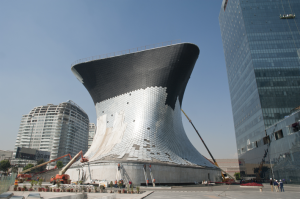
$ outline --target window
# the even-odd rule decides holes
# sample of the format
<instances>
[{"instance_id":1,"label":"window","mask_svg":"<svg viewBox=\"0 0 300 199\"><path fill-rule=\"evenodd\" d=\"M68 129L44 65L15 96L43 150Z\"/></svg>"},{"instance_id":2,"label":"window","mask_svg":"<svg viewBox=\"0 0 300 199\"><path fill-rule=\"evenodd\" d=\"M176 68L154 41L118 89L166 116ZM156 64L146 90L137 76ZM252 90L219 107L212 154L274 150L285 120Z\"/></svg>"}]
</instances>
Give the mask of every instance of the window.
<instances>
[{"instance_id":1,"label":"window","mask_svg":"<svg viewBox=\"0 0 300 199\"><path fill-rule=\"evenodd\" d=\"M271 137L267 136L263 138L264 145L271 143L270 142L270 138Z\"/></svg>"},{"instance_id":2,"label":"window","mask_svg":"<svg viewBox=\"0 0 300 199\"><path fill-rule=\"evenodd\" d=\"M282 130L280 130L274 133L275 139L276 140L281 139L279 138L283 138L283 134Z\"/></svg>"},{"instance_id":3,"label":"window","mask_svg":"<svg viewBox=\"0 0 300 199\"><path fill-rule=\"evenodd\" d=\"M300 128L299 127L299 122L295 122L297 123L293 123L292 126L292 132L298 132Z\"/></svg>"}]
</instances>

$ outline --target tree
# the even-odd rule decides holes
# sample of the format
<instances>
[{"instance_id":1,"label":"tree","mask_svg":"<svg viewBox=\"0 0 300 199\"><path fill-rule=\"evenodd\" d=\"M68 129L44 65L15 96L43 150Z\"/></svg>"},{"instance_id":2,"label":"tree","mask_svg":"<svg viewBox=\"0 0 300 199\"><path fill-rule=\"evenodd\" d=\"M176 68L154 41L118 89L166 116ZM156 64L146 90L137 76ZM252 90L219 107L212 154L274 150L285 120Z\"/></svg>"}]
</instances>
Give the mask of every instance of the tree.
<instances>
[{"instance_id":1,"label":"tree","mask_svg":"<svg viewBox=\"0 0 300 199\"><path fill-rule=\"evenodd\" d=\"M58 166L56 167L60 169L64 166L62 162L63 161L57 161L56 166Z\"/></svg>"},{"instance_id":2,"label":"tree","mask_svg":"<svg viewBox=\"0 0 300 199\"><path fill-rule=\"evenodd\" d=\"M34 167L34 165L29 163L29 164L26 165L23 169L23 171L28 169Z\"/></svg>"},{"instance_id":3,"label":"tree","mask_svg":"<svg viewBox=\"0 0 300 199\"><path fill-rule=\"evenodd\" d=\"M47 165L43 165L45 166L42 166L38 168L35 169L34 172L40 172L45 170ZM39 165L45 162L44 159L40 159L37 163L37 165Z\"/></svg>"},{"instance_id":4,"label":"tree","mask_svg":"<svg viewBox=\"0 0 300 199\"><path fill-rule=\"evenodd\" d=\"M18 167L13 167L11 171L13 173L18 173Z\"/></svg>"},{"instance_id":5,"label":"tree","mask_svg":"<svg viewBox=\"0 0 300 199\"><path fill-rule=\"evenodd\" d=\"M240 180L241 178L240 177L240 173L235 173L234 175L236 179L236 180Z\"/></svg>"},{"instance_id":6,"label":"tree","mask_svg":"<svg viewBox=\"0 0 300 199\"><path fill-rule=\"evenodd\" d=\"M2 160L0 163L0 170L7 173L9 169L10 167L11 169L11 165L9 161L10 160Z\"/></svg>"},{"instance_id":7,"label":"tree","mask_svg":"<svg viewBox=\"0 0 300 199\"><path fill-rule=\"evenodd\" d=\"M113 184L112 180L109 185L111 188L112 191Z\"/></svg>"}]
</instances>

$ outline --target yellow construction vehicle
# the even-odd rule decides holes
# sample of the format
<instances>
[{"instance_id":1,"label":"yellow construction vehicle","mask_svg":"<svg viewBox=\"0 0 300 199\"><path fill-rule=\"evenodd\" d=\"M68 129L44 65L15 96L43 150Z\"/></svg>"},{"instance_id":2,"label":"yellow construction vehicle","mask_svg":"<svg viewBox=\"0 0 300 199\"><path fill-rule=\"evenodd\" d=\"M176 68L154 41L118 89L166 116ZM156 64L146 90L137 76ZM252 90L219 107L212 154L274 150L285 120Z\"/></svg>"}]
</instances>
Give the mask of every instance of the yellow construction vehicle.
<instances>
[{"instance_id":1,"label":"yellow construction vehicle","mask_svg":"<svg viewBox=\"0 0 300 199\"><path fill-rule=\"evenodd\" d=\"M63 156L57 158L43 163L30 168L22 171L20 172L19 173L17 177L18 181L22 183L26 178L28 180L26 181L31 181L32 175L30 174L24 174L31 171L35 169L48 164L49 163L56 161L65 157L67 156L71 157L69 158L72 159L70 154L67 154ZM56 169L56 166L55 167Z\"/></svg>"},{"instance_id":2,"label":"yellow construction vehicle","mask_svg":"<svg viewBox=\"0 0 300 199\"><path fill-rule=\"evenodd\" d=\"M73 157L73 159L71 159L69 163L60 171L59 170L59 174L56 174L55 178L54 176L50 179L50 183L55 184L56 184L57 180L58 180L63 184L69 184L70 182L70 177L67 173L66 175L65 173L69 168L77 159L81 154L81 161L80 161L81 163L89 161L88 160L88 159L84 157L83 158L83 153L81 150L78 154Z\"/></svg>"}]
</instances>

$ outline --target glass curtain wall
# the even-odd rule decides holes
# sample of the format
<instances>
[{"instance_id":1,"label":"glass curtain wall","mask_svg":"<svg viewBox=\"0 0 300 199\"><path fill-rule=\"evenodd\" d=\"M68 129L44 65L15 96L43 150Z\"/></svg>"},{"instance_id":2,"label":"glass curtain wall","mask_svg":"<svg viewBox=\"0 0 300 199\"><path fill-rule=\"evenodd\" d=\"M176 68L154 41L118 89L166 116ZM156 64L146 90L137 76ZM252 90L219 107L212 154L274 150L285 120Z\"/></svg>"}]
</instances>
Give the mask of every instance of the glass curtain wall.
<instances>
[{"instance_id":1,"label":"glass curtain wall","mask_svg":"<svg viewBox=\"0 0 300 199\"><path fill-rule=\"evenodd\" d=\"M267 135L266 129L280 120L289 115L291 110L300 105L300 49L300 22L297 16L300 16L300 0L224 0L220 11L219 18L227 71L235 129L237 146L242 174L249 177L257 177L266 171L265 167L270 168L269 162L271 150L269 150L270 141Z\"/></svg>"}]
</instances>

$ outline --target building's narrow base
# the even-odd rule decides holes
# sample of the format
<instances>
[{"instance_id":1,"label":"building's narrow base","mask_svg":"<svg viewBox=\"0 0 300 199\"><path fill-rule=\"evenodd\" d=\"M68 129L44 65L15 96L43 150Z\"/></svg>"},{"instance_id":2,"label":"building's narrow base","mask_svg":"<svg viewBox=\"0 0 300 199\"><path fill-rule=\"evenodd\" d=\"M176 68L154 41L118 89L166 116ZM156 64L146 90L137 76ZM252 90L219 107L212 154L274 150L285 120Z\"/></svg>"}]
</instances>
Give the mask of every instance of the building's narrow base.
<instances>
[{"instance_id":1,"label":"building's narrow base","mask_svg":"<svg viewBox=\"0 0 300 199\"><path fill-rule=\"evenodd\" d=\"M191 184L195 182L208 181L221 181L221 173L219 169L207 168L209 167L204 168L191 166L185 166L161 164L151 164L152 172L153 176L155 180L156 184ZM86 164L81 166L74 166L65 173L69 174L72 181L77 181L81 180L86 183L90 183L91 179L96 180L104 180L110 182L110 181L121 180L117 177L118 167L118 163L101 162L99 163ZM145 184L145 177L143 169L143 163L121 163L121 177L126 184L129 179L133 184L138 185ZM149 169L149 162L146 168L147 178L150 184L152 182Z\"/></svg>"}]
</instances>

